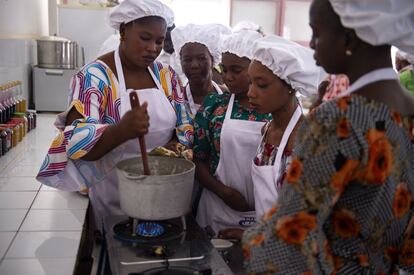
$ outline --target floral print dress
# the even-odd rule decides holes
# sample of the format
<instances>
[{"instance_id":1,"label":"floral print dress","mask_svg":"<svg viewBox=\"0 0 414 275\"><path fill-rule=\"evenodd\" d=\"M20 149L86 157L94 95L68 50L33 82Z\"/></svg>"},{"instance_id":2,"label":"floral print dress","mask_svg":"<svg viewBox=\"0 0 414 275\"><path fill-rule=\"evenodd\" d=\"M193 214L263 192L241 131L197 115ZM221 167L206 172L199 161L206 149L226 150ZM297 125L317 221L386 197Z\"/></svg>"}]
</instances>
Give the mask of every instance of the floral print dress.
<instances>
[{"instance_id":1,"label":"floral print dress","mask_svg":"<svg viewBox=\"0 0 414 275\"><path fill-rule=\"evenodd\" d=\"M391 274L400 268L410 272L414 272L414 238L408 226L413 213L414 176L413 127L413 118L403 118L383 104L357 95L352 95L327 102L315 110L300 128L296 140L295 152L277 203L254 227L245 232L242 240L246 266L250 274Z\"/></svg>"},{"instance_id":2,"label":"floral print dress","mask_svg":"<svg viewBox=\"0 0 414 275\"><path fill-rule=\"evenodd\" d=\"M231 93L226 92L220 95L218 94L211 94L206 97L203 104L196 115L194 123L194 156L201 160L210 161L210 170L211 174L215 173L220 157L220 139L221 131L230 99ZM231 116L232 119L237 119L253 121L266 122L270 120L272 116L259 114L253 109L247 108L243 106L235 99Z\"/></svg>"}]
</instances>

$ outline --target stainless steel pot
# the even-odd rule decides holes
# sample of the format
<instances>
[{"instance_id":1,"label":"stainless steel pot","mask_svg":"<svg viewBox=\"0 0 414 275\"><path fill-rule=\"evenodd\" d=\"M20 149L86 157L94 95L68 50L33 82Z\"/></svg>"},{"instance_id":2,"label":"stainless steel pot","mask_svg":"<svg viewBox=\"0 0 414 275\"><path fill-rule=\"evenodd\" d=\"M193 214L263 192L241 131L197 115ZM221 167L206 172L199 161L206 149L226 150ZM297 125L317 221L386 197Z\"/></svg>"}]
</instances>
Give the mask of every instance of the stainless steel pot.
<instances>
[{"instance_id":1,"label":"stainless steel pot","mask_svg":"<svg viewBox=\"0 0 414 275\"><path fill-rule=\"evenodd\" d=\"M37 40L37 53L38 65L40 68L63 69L75 69L77 66L77 43L69 40L65 38L57 37L43 37Z\"/></svg>"},{"instance_id":2,"label":"stainless steel pot","mask_svg":"<svg viewBox=\"0 0 414 275\"><path fill-rule=\"evenodd\" d=\"M129 216L137 219L152 220L162 220L184 216L190 211L192 191L193 187L195 166L191 161L169 157L155 156L149 156L148 160L151 172L151 176L144 176L143 173L142 159L139 157L123 160L116 165L116 169L119 183L120 205L122 210Z\"/></svg>"}]
</instances>

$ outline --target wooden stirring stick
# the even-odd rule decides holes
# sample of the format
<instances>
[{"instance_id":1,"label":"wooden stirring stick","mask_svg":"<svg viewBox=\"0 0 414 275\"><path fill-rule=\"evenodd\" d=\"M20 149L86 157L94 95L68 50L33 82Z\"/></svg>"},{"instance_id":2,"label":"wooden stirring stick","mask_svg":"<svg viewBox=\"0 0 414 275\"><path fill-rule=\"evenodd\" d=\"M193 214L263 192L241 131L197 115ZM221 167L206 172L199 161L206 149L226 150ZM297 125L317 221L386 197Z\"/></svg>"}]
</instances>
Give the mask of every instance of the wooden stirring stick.
<instances>
[{"instance_id":1,"label":"wooden stirring stick","mask_svg":"<svg viewBox=\"0 0 414 275\"><path fill-rule=\"evenodd\" d=\"M144 136L140 136L142 137L139 137L139 143L143 165L144 171L144 175L151 175L148 163L148 158L146 149L145 140ZM131 108L139 107L140 105L139 99L137 94L136 92L133 92L129 93Z\"/></svg>"}]
</instances>

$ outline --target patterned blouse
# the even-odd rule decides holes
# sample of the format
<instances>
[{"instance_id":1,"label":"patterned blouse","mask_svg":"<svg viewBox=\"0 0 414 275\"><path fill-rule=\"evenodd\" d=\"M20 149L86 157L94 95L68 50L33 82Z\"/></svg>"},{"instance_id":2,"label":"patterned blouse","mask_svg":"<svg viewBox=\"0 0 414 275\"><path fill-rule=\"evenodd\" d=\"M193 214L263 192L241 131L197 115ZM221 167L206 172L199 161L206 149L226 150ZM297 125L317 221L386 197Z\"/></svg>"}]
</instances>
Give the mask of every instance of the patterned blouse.
<instances>
[{"instance_id":1,"label":"patterned blouse","mask_svg":"<svg viewBox=\"0 0 414 275\"><path fill-rule=\"evenodd\" d=\"M196 115L194 125L194 129L195 133L194 138L194 154L198 159L206 161L210 159L210 170L211 174L214 174L220 158L220 139L221 131L227 108L232 93L223 93L222 95L216 94L211 94L206 97L203 104ZM258 114L255 110L242 106L235 98L231 118L236 119L265 122L271 119L271 115L264 115Z\"/></svg>"},{"instance_id":2,"label":"patterned blouse","mask_svg":"<svg viewBox=\"0 0 414 275\"><path fill-rule=\"evenodd\" d=\"M298 131L294 156L286 177L286 181L281 189L278 203L252 228L243 235L243 248L247 270L253 274L257 273L304 274L390 274L400 268L414 272L414 239L412 234L403 235L413 214L414 177L413 126L413 118L402 118L399 113L391 111L386 105L355 95L326 102L314 111Z\"/></svg>"},{"instance_id":3,"label":"patterned blouse","mask_svg":"<svg viewBox=\"0 0 414 275\"><path fill-rule=\"evenodd\" d=\"M254 161L255 165L260 166L265 166L274 165L278 149L278 147L272 144L266 143L265 139L264 137L258 149L257 155L255 156ZM284 153L283 151L281 162L280 172L276 186L278 189L281 187L286 176L287 171L288 167L291 162L292 158L292 151L285 148ZM270 126L270 121L264 127L265 131L264 135L265 137Z\"/></svg>"},{"instance_id":4,"label":"patterned blouse","mask_svg":"<svg viewBox=\"0 0 414 275\"><path fill-rule=\"evenodd\" d=\"M414 65L410 65L400 71L399 76L401 84L408 90L409 90L412 95L414 95Z\"/></svg>"},{"instance_id":5,"label":"patterned blouse","mask_svg":"<svg viewBox=\"0 0 414 275\"><path fill-rule=\"evenodd\" d=\"M72 78L71 87L70 105L67 111L58 115L55 125L59 131L59 135L55 138L41 167L37 179L46 184L56 187L57 182L63 183L64 170L70 159L79 170L86 171L92 171L90 177L84 177L80 186L59 186L63 189L80 189L91 186L93 181L99 180L98 174L106 174L105 171L112 169L116 159L111 157L105 158L101 161L92 162L82 161L81 158L89 152L100 138L107 127L120 121L120 102L119 85L115 75L104 62L97 60L86 65ZM166 95L176 112L177 117L176 134L180 143L191 147L193 139L193 123L184 102L183 92L181 84L172 68L155 61L154 66L154 74L160 82ZM65 126L66 117L73 106L84 118L73 121L71 126ZM111 151L108 155L114 155Z\"/></svg>"}]
</instances>

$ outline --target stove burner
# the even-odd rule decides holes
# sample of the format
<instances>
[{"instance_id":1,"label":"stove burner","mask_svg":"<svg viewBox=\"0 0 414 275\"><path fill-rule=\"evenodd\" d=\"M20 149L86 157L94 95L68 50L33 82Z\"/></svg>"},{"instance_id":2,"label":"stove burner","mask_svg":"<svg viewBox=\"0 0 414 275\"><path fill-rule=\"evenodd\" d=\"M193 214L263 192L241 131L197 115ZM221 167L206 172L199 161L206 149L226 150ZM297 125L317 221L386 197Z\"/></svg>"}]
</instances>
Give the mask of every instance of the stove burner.
<instances>
[{"instance_id":1,"label":"stove burner","mask_svg":"<svg viewBox=\"0 0 414 275\"><path fill-rule=\"evenodd\" d=\"M165 231L164 227L161 224L153 222L141 222L143 223L139 223L136 230L136 234L140 236L147 237L157 237L163 234Z\"/></svg>"},{"instance_id":2,"label":"stove burner","mask_svg":"<svg viewBox=\"0 0 414 275\"><path fill-rule=\"evenodd\" d=\"M164 221L154 222L142 221L138 224L135 236L131 234L132 230L132 226L131 221L127 220L117 224L113 227L114 237L119 240L124 241L136 243L156 243L168 241L176 239L182 236L183 232L182 228L176 224ZM151 235L144 232L152 226L149 225L149 224L155 225L155 230L157 234ZM139 233L143 232L142 234Z\"/></svg>"},{"instance_id":3,"label":"stove burner","mask_svg":"<svg viewBox=\"0 0 414 275\"><path fill-rule=\"evenodd\" d=\"M128 275L167 275L171 274L178 275L208 275L212 274L211 269L207 269L199 271L199 270L189 267L183 267L177 266L171 267L165 266L167 267L162 267L150 269L149 270L138 273L131 273Z\"/></svg>"}]
</instances>

